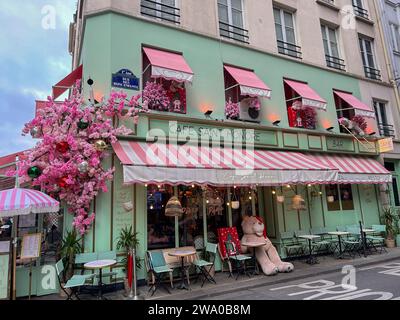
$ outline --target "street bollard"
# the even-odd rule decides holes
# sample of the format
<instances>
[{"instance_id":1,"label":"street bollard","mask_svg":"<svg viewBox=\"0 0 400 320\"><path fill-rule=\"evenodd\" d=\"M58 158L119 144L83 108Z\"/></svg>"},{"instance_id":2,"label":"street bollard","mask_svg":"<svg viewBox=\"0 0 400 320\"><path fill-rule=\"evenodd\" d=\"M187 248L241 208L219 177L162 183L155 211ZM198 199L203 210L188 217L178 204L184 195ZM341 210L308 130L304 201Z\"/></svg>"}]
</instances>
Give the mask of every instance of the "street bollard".
<instances>
[{"instance_id":1,"label":"street bollard","mask_svg":"<svg viewBox=\"0 0 400 320\"><path fill-rule=\"evenodd\" d=\"M133 265L132 266L133 274L133 278L132 283L129 294L126 298L126 300L145 300L145 298L139 294L138 295L137 286L136 266L136 256L135 249L132 249L131 253L131 257Z\"/></svg>"}]
</instances>

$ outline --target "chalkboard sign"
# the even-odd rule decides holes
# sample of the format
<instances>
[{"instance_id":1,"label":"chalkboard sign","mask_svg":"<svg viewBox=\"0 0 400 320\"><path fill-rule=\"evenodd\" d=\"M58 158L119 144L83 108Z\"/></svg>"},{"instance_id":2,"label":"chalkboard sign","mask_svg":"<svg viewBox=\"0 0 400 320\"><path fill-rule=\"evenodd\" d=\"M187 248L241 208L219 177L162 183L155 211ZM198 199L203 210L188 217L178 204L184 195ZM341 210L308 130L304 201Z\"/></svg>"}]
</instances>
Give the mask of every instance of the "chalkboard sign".
<instances>
[{"instance_id":1,"label":"chalkboard sign","mask_svg":"<svg viewBox=\"0 0 400 320\"><path fill-rule=\"evenodd\" d=\"M40 255L41 246L42 234L40 233L37 233L33 234L27 234L23 236L21 252L21 257L20 257L22 260L27 259L35 259L39 257Z\"/></svg>"},{"instance_id":2,"label":"chalkboard sign","mask_svg":"<svg viewBox=\"0 0 400 320\"><path fill-rule=\"evenodd\" d=\"M10 272L10 254L9 256L10 248L10 241L3 241L1 242L0 243L0 300L7 299L9 298L9 294Z\"/></svg>"}]
</instances>

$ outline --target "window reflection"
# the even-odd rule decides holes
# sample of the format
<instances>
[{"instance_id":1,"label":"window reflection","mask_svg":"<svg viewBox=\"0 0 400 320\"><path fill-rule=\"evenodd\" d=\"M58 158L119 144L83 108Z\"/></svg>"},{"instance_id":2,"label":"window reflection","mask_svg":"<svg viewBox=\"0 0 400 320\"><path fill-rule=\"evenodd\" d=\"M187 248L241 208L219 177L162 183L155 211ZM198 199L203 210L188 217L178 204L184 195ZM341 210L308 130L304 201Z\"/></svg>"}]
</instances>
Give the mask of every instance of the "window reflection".
<instances>
[{"instance_id":1,"label":"window reflection","mask_svg":"<svg viewBox=\"0 0 400 320\"><path fill-rule=\"evenodd\" d=\"M148 249L158 249L175 247L175 218L165 216L165 208L166 204L173 194L173 188L170 186L162 186L150 185L147 190L147 210L148 214L147 218L148 222Z\"/></svg>"}]
</instances>

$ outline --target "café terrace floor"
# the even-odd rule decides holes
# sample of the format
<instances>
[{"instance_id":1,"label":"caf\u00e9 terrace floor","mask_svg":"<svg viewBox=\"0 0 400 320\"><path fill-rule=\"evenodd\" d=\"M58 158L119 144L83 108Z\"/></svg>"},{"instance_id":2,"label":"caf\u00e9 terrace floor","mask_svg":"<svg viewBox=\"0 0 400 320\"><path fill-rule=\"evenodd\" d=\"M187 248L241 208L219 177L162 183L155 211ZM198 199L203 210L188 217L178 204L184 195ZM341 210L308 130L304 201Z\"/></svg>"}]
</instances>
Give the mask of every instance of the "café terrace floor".
<instances>
[{"instance_id":1,"label":"caf\u00e9 terrace floor","mask_svg":"<svg viewBox=\"0 0 400 320\"><path fill-rule=\"evenodd\" d=\"M159 288L154 296L149 295L147 286L138 287L139 294L147 300L198 300L211 298L222 293L229 293L247 289L270 285L279 284L312 276L317 276L335 272L341 272L343 266L351 265L357 268L379 263L400 262L400 248L387 249L388 253L374 254L367 257L357 257L353 259L337 259L332 256L318 256L319 264L311 265L305 263L305 259L290 261L295 265L295 270L289 274L281 273L274 276L257 275L250 278L244 275L240 275L238 280L229 277L227 272L220 272L216 273L215 277L217 285L206 282L203 288L201 288L201 280L196 283L191 279L191 290L189 291L176 289L180 283L180 278L175 278L174 283L175 289L170 289L171 294L168 294L163 288ZM114 300L122 300L126 299L124 290L106 293L104 295L107 299ZM40 297L32 297L32 299L49 300L61 300L66 298L57 294ZM95 300L96 296L87 294L83 294L79 296L83 300Z\"/></svg>"}]
</instances>

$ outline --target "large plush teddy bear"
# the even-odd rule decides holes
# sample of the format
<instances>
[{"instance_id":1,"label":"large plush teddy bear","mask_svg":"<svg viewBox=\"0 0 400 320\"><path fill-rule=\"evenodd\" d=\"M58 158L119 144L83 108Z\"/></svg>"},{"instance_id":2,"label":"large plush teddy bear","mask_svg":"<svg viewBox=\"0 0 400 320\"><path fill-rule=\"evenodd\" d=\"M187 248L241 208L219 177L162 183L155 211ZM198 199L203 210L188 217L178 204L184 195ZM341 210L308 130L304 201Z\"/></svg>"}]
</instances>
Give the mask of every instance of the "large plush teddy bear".
<instances>
[{"instance_id":1,"label":"large plush teddy bear","mask_svg":"<svg viewBox=\"0 0 400 320\"><path fill-rule=\"evenodd\" d=\"M246 246L246 243L260 243L265 245L255 248L257 261L261 267L264 274L267 275L274 275L279 272L290 272L294 270L293 264L281 261L276 249L266 235L264 224L260 218L252 216L244 216L242 223L242 227L244 235L241 241L241 245L242 253L253 252L254 249Z\"/></svg>"}]
</instances>

